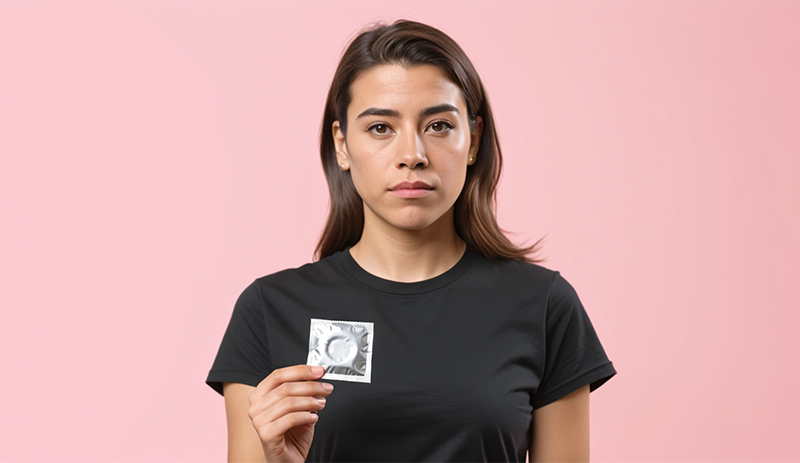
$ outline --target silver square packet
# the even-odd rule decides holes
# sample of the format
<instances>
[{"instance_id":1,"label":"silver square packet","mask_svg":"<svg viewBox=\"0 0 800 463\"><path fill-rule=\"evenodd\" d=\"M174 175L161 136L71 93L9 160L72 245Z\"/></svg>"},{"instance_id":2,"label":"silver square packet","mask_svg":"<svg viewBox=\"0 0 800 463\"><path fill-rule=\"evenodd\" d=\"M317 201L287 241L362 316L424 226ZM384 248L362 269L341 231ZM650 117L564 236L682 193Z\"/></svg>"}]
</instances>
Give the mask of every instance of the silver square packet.
<instances>
[{"instance_id":1,"label":"silver square packet","mask_svg":"<svg viewBox=\"0 0 800 463\"><path fill-rule=\"evenodd\" d=\"M311 319L309 342L308 365L325 367L326 372L321 379L327 379L371 383L371 362L374 333L373 322L367 322Z\"/></svg>"}]
</instances>

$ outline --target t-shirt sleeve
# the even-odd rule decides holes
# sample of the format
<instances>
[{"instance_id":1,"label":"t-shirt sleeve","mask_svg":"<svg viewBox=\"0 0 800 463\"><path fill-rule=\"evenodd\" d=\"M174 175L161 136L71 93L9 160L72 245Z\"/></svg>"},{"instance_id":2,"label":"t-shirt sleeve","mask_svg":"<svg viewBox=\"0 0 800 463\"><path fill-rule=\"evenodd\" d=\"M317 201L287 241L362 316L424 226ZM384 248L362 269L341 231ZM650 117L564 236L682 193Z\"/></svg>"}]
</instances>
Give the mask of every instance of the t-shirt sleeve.
<instances>
[{"instance_id":1,"label":"t-shirt sleeve","mask_svg":"<svg viewBox=\"0 0 800 463\"><path fill-rule=\"evenodd\" d=\"M537 408L547 405L584 386L589 385L592 392L617 373L604 350L585 310L574 289L560 274L556 271L548 297L545 325L545 362L542 380L532 399L533 408Z\"/></svg>"},{"instance_id":2,"label":"t-shirt sleeve","mask_svg":"<svg viewBox=\"0 0 800 463\"><path fill-rule=\"evenodd\" d=\"M272 371L266 335L264 303L257 280L247 287L241 294L236 303L228 326L211 369L206 380L207 384L219 393L223 395L222 382L233 382L256 386Z\"/></svg>"}]
</instances>

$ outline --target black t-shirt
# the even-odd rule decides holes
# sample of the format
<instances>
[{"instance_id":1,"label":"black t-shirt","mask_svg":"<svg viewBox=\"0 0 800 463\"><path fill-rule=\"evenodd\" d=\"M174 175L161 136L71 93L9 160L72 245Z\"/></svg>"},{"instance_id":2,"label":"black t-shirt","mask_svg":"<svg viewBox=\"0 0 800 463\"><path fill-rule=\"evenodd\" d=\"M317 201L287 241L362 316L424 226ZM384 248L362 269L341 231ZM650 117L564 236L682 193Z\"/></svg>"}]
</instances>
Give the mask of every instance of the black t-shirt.
<instances>
[{"instance_id":1,"label":"black t-shirt","mask_svg":"<svg viewBox=\"0 0 800 463\"><path fill-rule=\"evenodd\" d=\"M532 411L587 385L594 390L616 373L606 355L574 289L557 272L517 260L492 261L468 249L456 265L441 275L421 282L403 283L381 279L363 270L346 250L317 262L257 279L241 293L206 383L222 394L222 382L235 382L256 386L274 369L305 363L308 359L310 319L370 322L374 323L371 382L330 381L336 386L320 415L307 461L525 461L531 438Z\"/></svg>"}]
</instances>

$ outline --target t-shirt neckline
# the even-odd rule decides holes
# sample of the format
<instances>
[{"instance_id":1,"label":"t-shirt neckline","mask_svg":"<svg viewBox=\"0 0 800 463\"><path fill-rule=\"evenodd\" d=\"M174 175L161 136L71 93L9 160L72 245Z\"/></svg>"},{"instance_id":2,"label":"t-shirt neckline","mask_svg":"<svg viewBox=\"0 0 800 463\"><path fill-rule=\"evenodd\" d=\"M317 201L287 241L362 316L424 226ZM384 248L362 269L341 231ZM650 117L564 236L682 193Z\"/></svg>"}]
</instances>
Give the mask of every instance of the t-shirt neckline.
<instances>
[{"instance_id":1,"label":"t-shirt neckline","mask_svg":"<svg viewBox=\"0 0 800 463\"><path fill-rule=\"evenodd\" d=\"M400 282L384 279L367 272L352 258L349 247L336 254L336 260L344 272L352 279L372 289L386 293L402 295L412 295L426 293L440 289L454 282L467 272L477 259L478 253L467 247L458 262L452 267L443 273L430 279L417 282Z\"/></svg>"}]
</instances>

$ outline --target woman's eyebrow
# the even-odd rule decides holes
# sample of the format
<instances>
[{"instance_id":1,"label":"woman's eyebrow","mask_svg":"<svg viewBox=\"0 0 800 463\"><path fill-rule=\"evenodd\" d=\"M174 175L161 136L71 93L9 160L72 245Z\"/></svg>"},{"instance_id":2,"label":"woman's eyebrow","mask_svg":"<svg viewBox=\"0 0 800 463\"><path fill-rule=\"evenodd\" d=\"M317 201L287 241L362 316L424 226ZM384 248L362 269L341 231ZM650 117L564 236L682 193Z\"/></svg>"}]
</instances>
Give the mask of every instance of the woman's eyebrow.
<instances>
[{"instance_id":1,"label":"woman's eyebrow","mask_svg":"<svg viewBox=\"0 0 800 463\"><path fill-rule=\"evenodd\" d=\"M383 116L397 118L401 117L399 111L393 109L375 108L369 108L363 111L355 118L356 120L366 116ZM460 113L457 107L450 104L442 104L426 108L420 111L419 115L422 117L445 112L453 112L457 114Z\"/></svg>"},{"instance_id":2,"label":"woman's eyebrow","mask_svg":"<svg viewBox=\"0 0 800 463\"><path fill-rule=\"evenodd\" d=\"M392 109L372 108L368 108L362 112L355 118L356 120L366 116L384 116L396 118L400 118L400 113L397 111Z\"/></svg>"},{"instance_id":3,"label":"woman's eyebrow","mask_svg":"<svg viewBox=\"0 0 800 463\"><path fill-rule=\"evenodd\" d=\"M450 104L441 104L435 106L429 107L421 111L420 112L420 117L422 117L440 113L447 112L453 112L457 114L459 113L459 109Z\"/></svg>"}]
</instances>

